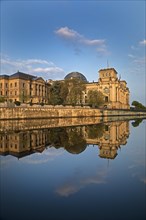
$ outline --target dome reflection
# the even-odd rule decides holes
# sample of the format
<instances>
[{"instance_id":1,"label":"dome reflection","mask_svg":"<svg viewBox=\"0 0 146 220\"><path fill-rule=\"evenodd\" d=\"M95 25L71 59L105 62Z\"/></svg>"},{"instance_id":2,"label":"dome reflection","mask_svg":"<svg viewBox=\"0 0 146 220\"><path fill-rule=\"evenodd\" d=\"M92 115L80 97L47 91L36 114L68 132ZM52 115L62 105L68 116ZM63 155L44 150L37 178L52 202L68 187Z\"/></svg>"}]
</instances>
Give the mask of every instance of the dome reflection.
<instances>
[{"instance_id":1,"label":"dome reflection","mask_svg":"<svg viewBox=\"0 0 146 220\"><path fill-rule=\"evenodd\" d=\"M10 133L2 132L0 134L0 155L11 155L20 158L35 153L41 153L47 148L53 147L57 149L62 148L68 152L72 154L79 154L83 152L89 145L89 147L93 146L97 146L99 151L99 157L102 158L114 159L118 153L117 153L121 145L126 145L129 134L129 121L117 121L113 122L108 122L100 124L84 126L70 127L49 128L36 130L31 130L15 132L8 132Z\"/></svg>"}]
</instances>

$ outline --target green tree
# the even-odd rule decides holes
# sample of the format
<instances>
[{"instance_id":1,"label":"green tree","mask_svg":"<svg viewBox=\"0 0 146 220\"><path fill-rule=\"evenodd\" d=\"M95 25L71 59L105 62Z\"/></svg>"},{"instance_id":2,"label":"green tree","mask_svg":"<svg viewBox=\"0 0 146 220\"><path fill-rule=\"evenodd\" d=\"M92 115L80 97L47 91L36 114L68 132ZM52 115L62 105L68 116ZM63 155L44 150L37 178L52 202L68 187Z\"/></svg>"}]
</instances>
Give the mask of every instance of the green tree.
<instances>
[{"instance_id":1,"label":"green tree","mask_svg":"<svg viewBox=\"0 0 146 220\"><path fill-rule=\"evenodd\" d=\"M65 104L67 95L68 94L68 90L67 86L64 82L56 81L51 85L50 89L50 93L49 104L56 105L58 105Z\"/></svg>"},{"instance_id":2,"label":"green tree","mask_svg":"<svg viewBox=\"0 0 146 220\"><path fill-rule=\"evenodd\" d=\"M93 107L98 107L98 106L103 104L104 102L104 96L102 92L95 90L91 90L88 92L87 101L88 99L88 104L92 106Z\"/></svg>"},{"instance_id":3,"label":"green tree","mask_svg":"<svg viewBox=\"0 0 146 220\"><path fill-rule=\"evenodd\" d=\"M59 93L60 95L61 84L57 81L53 82L53 83L50 88L50 95L49 104L55 105L59 104L63 104L61 102L60 96Z\"/></svg>"},{"instance_id":4,"label":"green tree","mask_svg":"<svg viewBox=\"0 0 146 220\"><path fill-rule=\"evenodd\" d=\"M0 103L6 102L5 101L5 100L4 96L0 96Z\"/></svg>"},{"instance_id":5,"label":"green tree","mask_svg":"<svg viewBox=\"0 0 146 220\"><path fill-rule=\"evenodd\" d=\"M82 101L83 91L85 91L85 87L86 89L84 82L74 78L75 79L69 79L62 81L56 81L51 85L50 90L49 104L55 105L59 105L72 104L70 105L82 104Z\"/></svg>"},{"instance_id":6,"label":"green tree","mask_svg":"<svg viewBox=\"0 0 146 220\"><path fill-rule=\"evenodd\" d=\"M137 101L133 101L132 104L133 107L134 105L135 109L146 109L146 107L141 103Z\"/></svg>"},{"instance_id":7,"label":"green tree","mask_svg":"<svg viewBox=\"0 0 146 220\"><path fill-rule=\"evenodd\" d=\"M62 104L66 104L67 102L67 97L69 92L68 85L66 82L67 81L65 81L61 83L60 95L62 100Z\"/></svg>"},{"instance_id":8,"label":"green tree","mask_svg":"<svg viewBox=\"0 0 146 220\"><path fill-rule=\"evenodd\" d=\"M86 87L84 82L83 81L76 78L72 78L74 79L65 80L66 82L66 84L69 89L67 99L67 103L72 105L81 104L82 104L83 95L83 91L85 91Z\"/></svg>"}]
</instances>

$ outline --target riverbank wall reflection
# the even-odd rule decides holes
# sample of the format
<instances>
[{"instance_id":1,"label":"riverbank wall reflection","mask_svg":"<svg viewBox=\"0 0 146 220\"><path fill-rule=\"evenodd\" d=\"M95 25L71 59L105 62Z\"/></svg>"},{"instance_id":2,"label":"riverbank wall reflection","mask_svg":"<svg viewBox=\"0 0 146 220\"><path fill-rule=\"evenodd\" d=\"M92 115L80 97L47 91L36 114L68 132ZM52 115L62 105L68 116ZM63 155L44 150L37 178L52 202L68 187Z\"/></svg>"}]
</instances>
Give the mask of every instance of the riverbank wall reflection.
<instances>
[{"instance_id":1,"label":"riverbank wall reflection","mask_svg":"<svg viewBox=\"0 0 146 220\"><path fill-rule=\"evenodd\" d=\"M83 152L87 147L97 146L99 158L103 158L114 159L117 155L121 145L125 145L129 136L130 131L129 130L129 121L117 121L101 123L101 118L98 118L98 124L90 125L74 126L62 127L46 128L25 130L19 130L17 126L10 130L4 128L4 130L0 132L0 155L6 156L7 155L11 155L16 157L21 158L34 153L41 153L48 148L54 147L55 149L62 148L70 153L75 154L79 154ZM31 128L35 125L31 124Z\"/></svg>"}]
</instances>

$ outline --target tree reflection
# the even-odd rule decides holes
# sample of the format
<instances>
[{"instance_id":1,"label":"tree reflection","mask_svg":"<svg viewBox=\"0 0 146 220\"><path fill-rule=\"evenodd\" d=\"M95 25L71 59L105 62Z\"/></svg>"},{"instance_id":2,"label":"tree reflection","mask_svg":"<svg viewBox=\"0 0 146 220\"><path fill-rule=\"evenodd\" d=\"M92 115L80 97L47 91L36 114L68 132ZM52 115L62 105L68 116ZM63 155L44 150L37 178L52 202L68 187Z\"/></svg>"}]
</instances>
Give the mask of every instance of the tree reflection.
<instances>
[{"instance_id":1,"label":"tree reflection","mask_svg":"<svg viewBox=\"0 0 146 220\"><path fill-rule=\"evenodd\" d=\"M103 135L104 129L105 128L104 124L99 124L97 125L87 126L88 138L94 139L92 138L99 138Z\"/></svg>"},{"instance_id":2,"label":"tree reflection","mask_svg":"<svg viewBox=\"0 0 146 220\"><path fill-rule=\"evenodd\" d=\"M48 138L50 145L54 146L56 148L65 147L66 145L67 142L68 144L68 140L69 138L67 132L65 128L55 128L47 130L49 131L48 134Z\"/></svg>"},{"instance_id":3,"label":"tree reflection","mask_svg":"<svg viewBox=\"0 0 146 220\"><path fill-rule=\"evenodd\" d=\"M143 120L144 119L137 119L133 122L132 123L133 128L134 127L138 127Z\"/></svg>"},{"instance_id":4,"label":"tree reflection","mask_svg":"<svg viewBox=\"0 0 146 220\"><path fill-rule=\"evenodd\" d=\"M68 133L69 137L67 145L66 144L65 149L69 152L73 154L78 154L84 151L85 150L87 145L86 140L85 140L82 132L77 129L79 128L72 128L74 129L70 129Z\"/></svg>"},{"instance_id":5,"label":"tree reflection","mask_svg":"<svg viewBox=\"0 0 146 220\"><path fill-rule=\"evenodd\" d=\"M121 145L126 145L129 134L129 121L117 121L113 122L108 122L94 125L82 126L65 127L53 128L39 129L15 132L6 133L4 132L0 133L0 155L7 155L9 154L18 157L18 158L23 157L36 152L40 152L41 153L47 148L55 147L57 149L62 148L70 153L75 154L79 154L85 150L87 146L97 146L99 151L99 157L104 158L113 159L117 156L117 152ZM142 120L138 120L132 123L133 126L138 126Z\"/></svg>"},{"instance_id":6,"label":"tree reflection","mask_svg":"<svg viewBox=\"0 0 146 220\"><path fill-rule=\"evenodd\" d=\"M68 152L75 154L81 153L86 147L87 146L86 141L83 136L82 129L81 131L80 127L76 127L72 128L56 128L50 129L48 136L49 141L50 145L56 148L60 148L61 147L65 148Z\"/></svg>"}]
</instances>

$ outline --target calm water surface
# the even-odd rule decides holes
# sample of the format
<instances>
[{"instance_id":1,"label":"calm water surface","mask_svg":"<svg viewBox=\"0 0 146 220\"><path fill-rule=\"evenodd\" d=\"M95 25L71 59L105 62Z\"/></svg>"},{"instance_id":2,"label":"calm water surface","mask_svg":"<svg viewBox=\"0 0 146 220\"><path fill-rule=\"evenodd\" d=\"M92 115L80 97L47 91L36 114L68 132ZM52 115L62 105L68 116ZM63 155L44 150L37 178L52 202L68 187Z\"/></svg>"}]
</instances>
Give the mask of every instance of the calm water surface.
<instances>
[{"instance_id":1,"label":"calm water surface","mask_svg":"<svg viewBox=\"0 0 146 220\"><path fill-rule=\"evenodd\" d=\"M66 220L106 220L110 219L115 220L134 220L132 219L142 220L146 219L145 204L146 206L146 182L145 169L146 165L145 158L146 140L145 136L146 128L146 120L133 120L129 121L121 121L109 122L101 124L86 126L52 128L24 130L4 130L0 132L0 178L0 212L2 220Z\"/></svg>"}]
</instances>

